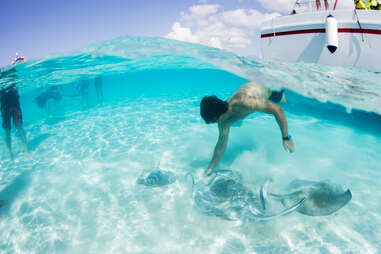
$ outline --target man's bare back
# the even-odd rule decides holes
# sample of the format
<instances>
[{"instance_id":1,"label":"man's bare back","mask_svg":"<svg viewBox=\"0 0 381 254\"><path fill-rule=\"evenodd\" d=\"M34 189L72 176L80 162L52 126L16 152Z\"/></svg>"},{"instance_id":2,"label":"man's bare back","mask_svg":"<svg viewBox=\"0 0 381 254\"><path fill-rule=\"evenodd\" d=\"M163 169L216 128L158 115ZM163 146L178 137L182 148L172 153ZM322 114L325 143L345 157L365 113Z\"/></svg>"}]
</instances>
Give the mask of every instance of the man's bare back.
<instances>
[{"instance_id":1,"label":"man's bare back","mask_svg":"<svg viewBox=\"0 0 381 254\"><path fill-rule=\"evenodd\" d=\"M235 122L244 118L248 115L255 112L262 112L274 115L279 126L282 134L283 145L286 151L293 152L294 150L294 145L288 133L287 121L282 109L268 100L272 97L272 91L264 86L250 82L243 84L226 102L224 102L215 97L205 97L201 103L201 115L207 123L215 122L218 123L219 133L218 141L214 150L213 157L205 174L210 174L222 157L226 149L230 127ZM284 103L285 101L283 93L277 102Z\"/></svg>"}]
</instances>

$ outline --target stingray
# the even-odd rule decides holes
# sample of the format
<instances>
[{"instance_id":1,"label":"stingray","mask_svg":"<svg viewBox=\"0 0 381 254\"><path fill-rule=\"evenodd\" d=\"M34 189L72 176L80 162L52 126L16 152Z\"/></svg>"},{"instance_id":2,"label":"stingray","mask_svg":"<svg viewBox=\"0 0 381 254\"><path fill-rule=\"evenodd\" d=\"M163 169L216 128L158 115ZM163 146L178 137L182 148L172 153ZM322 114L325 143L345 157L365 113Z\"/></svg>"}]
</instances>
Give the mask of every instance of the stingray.
<instances>
[{"instance_id":1,"label":"stingray","mask_svg":"<svg viewBox=\"0 0 381 254\"><path fill-rule=\"evenodd\" d=\"M218 171L210 177L206 178L194 185L194 200L197 208L203 213L210 216L217 216L229 220L247 219L258 220L267 220L277 216L288 214L297 209L302 205L305 199L302 198L296 201L287 208L276 214L267 214L263 187L261 187L259 193L256 195L241 183L241 179L239 175L229 170L222 171Z\"/></svg>"},{"instance_id":2,"label":"stingray","mask_svg":"<svg viewBox=\"0 0 381 254\"><path fill-rule=\"evenodd\" d=\"M302 214L312 216L326 216L334 213L346 205L351 200L352 196L350 189L344 190L342 186L325 181L318 182L301 180L293 180L289 186L291 193L284 195L275 194L269 193L270 196L280 201L286 207L301 199L305 199L304 203L294 211L296 211Z\"/></svg>"},{"instance_id":3,"label":"stingray","mask_svg":"<svg viewBox=\"0 0 381 254\"><path fill-rule=\"evenodd\" d=\"M153 170L155 171L147 172L143 172L139 178L136 180L137 184L140 184L151 187L158 187L166 185L171 184L176 181L176 179L175 175L171 172L164 171L160 170Z\"/></svg>"}]
</instances>

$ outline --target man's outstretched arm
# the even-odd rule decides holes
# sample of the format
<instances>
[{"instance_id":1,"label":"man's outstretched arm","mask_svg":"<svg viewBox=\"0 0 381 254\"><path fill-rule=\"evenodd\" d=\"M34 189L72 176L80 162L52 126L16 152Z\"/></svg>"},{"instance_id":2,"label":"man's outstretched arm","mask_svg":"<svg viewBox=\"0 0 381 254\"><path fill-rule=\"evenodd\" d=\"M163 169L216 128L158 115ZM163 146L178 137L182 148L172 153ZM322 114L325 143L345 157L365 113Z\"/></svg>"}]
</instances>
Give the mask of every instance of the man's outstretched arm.
<instances>
[{"instance_id":1,"label":"man's outstretched arm","mask_svg":"<svg viewBox=\"0 0 381 254\"><path fill-rule=\"evenodd\" d=\"M294 152L294 146L293 142L289 137L287 120L282 108L268 101L264 101L266 102L257 110L264 112L264 113L273 114L275 117L279 127L280 128L283 139L283 146L285 150L290 152Z\"/></svg>"},{"instance_id":2,"label":"man's outstretched arm","mask_svg":"<svg viewBox=\"0 0 381 254\"><path fill-rule=\"evenodd\" d=\"M215 147L213 156L208 168L205 172L206 176L207 175L211 174L213 170L222 157L226 149L228 140L229 132L229 127L223 127L219 126L219 136L218 141Z\"/></svg>"}]
</instances>

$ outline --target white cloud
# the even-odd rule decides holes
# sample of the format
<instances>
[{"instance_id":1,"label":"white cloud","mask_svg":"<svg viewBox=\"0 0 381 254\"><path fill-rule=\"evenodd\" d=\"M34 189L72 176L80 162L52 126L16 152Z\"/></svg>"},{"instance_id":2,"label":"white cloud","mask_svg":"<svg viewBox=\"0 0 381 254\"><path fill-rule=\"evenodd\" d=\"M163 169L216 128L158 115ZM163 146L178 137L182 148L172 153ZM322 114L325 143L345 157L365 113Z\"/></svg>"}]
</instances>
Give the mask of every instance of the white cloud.
<instances>
[{"instance_id":1,"label":"white cloud","mask_svg":"<svg viewBox=\"0 0 381 254\"><path fill-rule=\"evenodd\" d=\"M222 49L222 44L221 40L217 37L212 37L210 40L209 44L213 47Z\"/></svg>"},{"instance_id":2,"label":"white cloud","mask_svg":"<svg viewBox=\"0 0 381 254\"><path fill-rule=\"evenodd\" d=\"M190 7L191 16L192 15L193 15L201 17L207 16L213 14L217 12L220 7L219 5L197 5Z\"/></svg>"},{"instance_id":3,"label":"white cloud","mask_svg":"<svg viewBox=\"0 0 381 254\"><path fill-rule=\"evenodd\" d=\"M252 27L259 27L262 22L267 19L270 18L281 15L277 13L265 14L264 14L256 10L252 10L238 9L237 10L229 11L222 13L222 17L224 21L228 24L241 26Z\"/></svg>"},{"instance_id":4,"label":"white cloud","mask_svg":"<svg viewBox=\"0 0 381 254\"><path fill-rule=\"evenodd\" d=\"M256 0L266 9L272 11L283 12L290 13L293 8L294 4L295 4L296 0L270 0L272 1L266 0ZM345 1L349 1L347 0L342 0Z\"/></svg>"},{"instance_id":5,"label":"white cloud","mask_svg":"<svg viewBox=\"0 0 381 254\"><path fill-rule=\"evenodd\" d=\"M167 38L169 38L177 40L190 42L194 43L198 43L199 41L192 33L190 29L185 27L182 27L180 23L178 22L176 22L172 27L172 32L170 32L167 36Z\"/></svg>"},{"instance_id":6,"label":"white cloud","mask_svg":"<svg viewBox=\"0 0 381 254\"><path fill-rule=\"evenodd\" d=\"M172 27L172 31L165 37L189 42L195 42L214 47L228 50L236 52L249 46L254 38L255 31L264 20L280 14L274 13L265 14L253 9L248 10L242 9L231 10L223 11L220 5L196 5L189 8L188 12L182 12L180 21L176 22Z\"/></svg>"}]
</instances>

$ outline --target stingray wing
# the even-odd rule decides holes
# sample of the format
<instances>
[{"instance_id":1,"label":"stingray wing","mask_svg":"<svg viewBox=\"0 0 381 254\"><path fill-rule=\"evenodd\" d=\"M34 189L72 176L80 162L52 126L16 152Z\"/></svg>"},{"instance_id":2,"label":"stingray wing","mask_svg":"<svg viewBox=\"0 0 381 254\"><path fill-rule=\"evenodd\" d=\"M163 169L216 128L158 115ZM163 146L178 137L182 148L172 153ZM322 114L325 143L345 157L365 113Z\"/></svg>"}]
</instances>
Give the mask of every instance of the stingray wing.
<instances>
[{"instance_id":1,"label":"stingray wing","mask_svg":"<svg viewBox=\"0 0 381 254\"><path fill-rule=\"evenodd\" d=\"M296 188L303 189L286 195L270 194L270 196L277 200L279 200L284 206L288 206L295 202L301 198L305 198L304 204L297 209L297 212L310 216L326 216L334 213L346 205L351 199L352 195L349 189L344 191L342 187L338 185L325 182L299 181L294 182L293 187Z\"/></svg>"}]
</instances>

